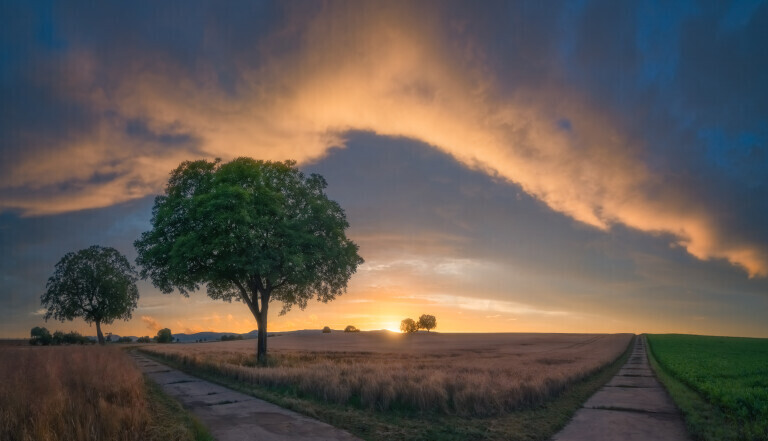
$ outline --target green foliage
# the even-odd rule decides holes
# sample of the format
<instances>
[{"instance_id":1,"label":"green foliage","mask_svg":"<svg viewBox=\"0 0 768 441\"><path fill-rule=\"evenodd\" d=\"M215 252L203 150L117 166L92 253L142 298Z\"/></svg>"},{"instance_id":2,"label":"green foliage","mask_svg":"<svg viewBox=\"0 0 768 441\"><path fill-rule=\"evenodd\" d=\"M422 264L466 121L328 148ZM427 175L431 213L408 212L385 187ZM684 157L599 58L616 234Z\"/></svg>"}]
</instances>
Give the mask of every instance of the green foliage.
<instances>
[{"instance_id":1,"label":"green foliage","mask_svg":"<svg viewBox=\"0 0 768 441\"><path fill-rule=\"evenodd\" d=\"M31 334L30 344L35 345L48 345L52 342L52 337L50 333L46 328L42 327L35 327L31 329L30 336Z\"/></svg>"},{"instance_id":2,"label":"green foliage","mask_svg":"<svg viewBox=\"0 0 768 441\"><path fill-rule=\"evenodd\" d=\"M354 326L352 325L348 325L344 330L344 332L351 333L360 332L360 330Z\"/></svg>"},{"instance_id":3,"label":"green foliage","mask_svg":"<svg viewBox=\"0 0 768 441\"><path fill-rule=\"evenodd\" d=\"M243 336L241 335L224 335L222 336L221 337L221 341L226 341L243 340Z\"/></svg>"},{"instance_id":4,"label":"green foliage","mask_svg":"<svg viewBox=\"0 0 768 441\"><path fill-rule=\"evenodd\" d=\"M331 328L327 326L326 326L322 329L322 333L331 333Z\"/></svg>"},{"instance_id":5,"label":"green foliage","mask_svg":"<svg viewBox=\"0 0 768 441\"><path fill-rule=\"evenodd\" d=\"M117 341L117 343L130 343L134 341L131 339L133 338L125 336L127 337L120 337Z\"/></svg>"},{"instance_id":6,"label":"green foliage","mask_svg":"<svg viewBox=\"0 0 768 441\"><path fill-rule=\"evenodd\" d=\"M661 367L667 372L685 385L698 393L707 401L725 413L727 419L733 421L740 432L739 439L768 439L768 339L696 336L690 335L649 335L648 340L654 356Z\"/></svg>"},{"instance_id":7,"label":"green foliage","mask_svg":"<svg viewBox=\"0 0 768 441\"><path fill-rule=\"evenodd\" d=\"M137 343L150 343L151 341L151 340L149 336L145 336L141 337L138 337L137 339Z\"/></svg>"},{"instance_id":8,"label":"green foliage","mask_svg":"<svg viewBox=\"0 0 768 441\"><path fill-rule=\"evenodd\" d=\"M159 330L156 337L156 341L159 343L171 343L173 340L172 333L170 329L168 328L164 328Z\"/></svg>"},{"instance_id":9,"label":"green foliage","mask_svg":"<svg viewBox=\"0 0 768 441\"><path fill-rule=\"evenodd\" d=\"M419 319L417 325L419 329L425 329L429 332L432 329L436 328L436 317L432 315L422 314Z\"/></svg>"},{"instance_id":10,"label":"green foliage","mask_svg":"<svg viewBox=\"0 0 768 441\"><path fill-rule=\"evenodd\" d=\"M401 332L406 333L415 333L419 328L417 322L410 318L407 318L401 321L400 328Z\"/></svg>"},{"instance_id":11,"label":"green foliage","mask_svg":"<svg viewBox=\"0 0 768 441\"><path fill-rule=\"evenodd\" d=\"M45 293L41 297L41 303L47 310L45 320L52 318L63 321L81 317L88 323L96 323L100 343L104 343L100 328L101 323L110 324L116 319L130 320L132 311L136 308L139 294L135 283L137 279L135 271L126 258L115 249L108 247L92 246L81 251L68 253L56 264L54 273L48 280Z\"/></svg>"},{"instance_id":12,"label":"green foliage","mask_svg":"<svg viewBox=\"0 0 768 441\"><path fill-rule=\"evenodd\" d=\"M276 162L239 158L224 164L202 160L182 163L171 175L165 194L156 198L152 214L152 229L135 242L142 278L151 280L154 285L167 294L177 289L184 295L205 285L209 296L215 299L244 301L255 316L260 332L258 342L260 356L266 353L266 319L269 302L276 300L282 303L281 315L297 304L302 310L312 298L326 303L344 292L349 279L363 261L357 253L358 247L344 235L348 225L344 211L325 195L326 181L319 175L305 176L292 161Z\"/></svg>"}]
</instances>

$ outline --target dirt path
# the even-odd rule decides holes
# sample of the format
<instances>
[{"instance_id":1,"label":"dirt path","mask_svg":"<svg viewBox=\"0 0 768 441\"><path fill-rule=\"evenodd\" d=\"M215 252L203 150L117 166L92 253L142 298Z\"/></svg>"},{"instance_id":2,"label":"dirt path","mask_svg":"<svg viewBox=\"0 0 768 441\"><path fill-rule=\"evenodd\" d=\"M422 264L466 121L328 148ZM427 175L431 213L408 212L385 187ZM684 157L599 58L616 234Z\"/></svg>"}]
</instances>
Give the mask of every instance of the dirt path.
<instances>
[{"instance_id":1,"label":"dirt path","mask_svg":"<svg viewBox=\"0 0 768 441\"><path fill-rule=\"evenodd\" d=\"M650 367L646 352L645 336L640 336L636 340L632 355L624 366L605 386L592 396L574 416L570 423L560 432L554 436L553 441L600 441L604 440L643 441L649 440L678 441L688 441L689 439L682 417L666 391L656 378Z\"/></svg>"},{"instance_id":2,"label":"dirt path","mask_svg":"<svg viewBox=\"0 0 768 441\"><path fill-rule=\"evenodd\" d=\"M162 387L163 391L178 400L198 418L218 441L239 441L243 440L278 441L294 440L299 441L357 441L357 438L346 432L321 422L242 393L187 375L135 352L130 354L143 372Z\"/></svg>"}]
</instances>

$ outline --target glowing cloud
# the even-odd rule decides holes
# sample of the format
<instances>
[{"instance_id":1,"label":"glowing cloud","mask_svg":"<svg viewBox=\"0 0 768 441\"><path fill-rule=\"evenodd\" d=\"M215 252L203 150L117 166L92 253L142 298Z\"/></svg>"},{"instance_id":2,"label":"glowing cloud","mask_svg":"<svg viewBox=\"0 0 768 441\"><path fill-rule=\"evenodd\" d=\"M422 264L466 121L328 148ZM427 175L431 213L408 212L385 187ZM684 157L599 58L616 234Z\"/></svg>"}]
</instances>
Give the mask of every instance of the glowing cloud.
<instances>
[{"instance_id":1,"label":"glowing cloud","mask_svg":"<svg viewBox=\"0 0 768 441\"><path fill-rule=\"evenodd\" d=\"M161 191L169 171L184 159L247 156L269 159L293 158L305 164L323 157L331 148L343 146L345 132L364 129L385 136L416 138L451 155L463 164L516 184L551 208L601 230L619 223L645 232L672 234L688 252L700 259L721 258L744 268L750 276L764 276L768 271L767 251L718 227L713 209L657 176L638 158L644 143L625 134L618 123L579 94L559 84L521 85L508 92L483 61L483 53L467 34L446 44L444 24L403 4L329 6L314 15L296 14L284 28L255 45L253 56L261 60L257 67L243 62L236 94L226 93L217 85L215 65L201 60L194 73L154 58L138 60L108 74L118 86L108 89L98 86L98 62L87 53L78 53L68 90L71 97L105 116L94 131L62 142L46 160L37 154L22 158L0 178L0 207L34 215L105 206ZM126 124L140 120L145 132L184 137L190 141L172 148L144 138L141 142L125 131ZM288 41L294 43L290 52L274 50Z\"/></svg>"},{"instance_id":2,"label":"glowing cloud","mask_svg":"<svg viewBox=\"0 0 768 441\"><path fill-rule=\"evenodd\" d=\"M141 319L146 325L147 329L154 333L158 332L162 327L159 324L153 317L149 316L142 316Z\"/></svg>"}]
</instances>

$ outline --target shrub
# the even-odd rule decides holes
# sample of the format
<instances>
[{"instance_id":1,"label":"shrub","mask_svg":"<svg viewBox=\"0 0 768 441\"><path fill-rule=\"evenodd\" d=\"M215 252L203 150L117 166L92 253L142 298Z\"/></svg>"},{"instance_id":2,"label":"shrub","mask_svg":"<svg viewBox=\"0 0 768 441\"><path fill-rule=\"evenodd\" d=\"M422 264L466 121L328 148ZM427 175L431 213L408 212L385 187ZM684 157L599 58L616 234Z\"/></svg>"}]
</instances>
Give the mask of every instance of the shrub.
<instances>
[{"instance_id":1,"label":"shrub","mask_svg":"<svg viewBox=\"0 0 768 441\"><path fill-rule=\"evenodd\" d=\"M243 340L243 336L241 335L224 335L222 336L221 337L221 341L226 341Z\"/></svg>"},{"instance_id":2,"label":"shrub","mask_svg":"<svg viewBox=\"0 0 768 441\"><path fill-rule=\"evenodd\" d=\"M130 337L121 337L116 341L119 343L129 343L133 342L132 338Z\"/></svg>"},{"instance_id":3,"label":"shrub","mask_svg":"<svg viewBox=\"0 0 768 441\"><path fill-rule=\"evenodd\" d=\"M348 325L344 330L344 332L352 332L352 333L356 332L360 332L360 330L359 329L352 325Z\"/></svg>"},{"instance_id":4,"label":"shrub","mask_svg":"<svg viewBox=\"0 0 768 441\"><path fill-rule=\"evenodd\" d=\"M150 337L148 336L143 336L145 337L141 337L137 338L137 342L140 343L150 343L151 341Z\"/></svg>"},{"instance_id":5,"label":"shrub","mask_svg":"<svg viewBox=\"0 0 768 441\"><path fill-rule=\"evenodd\" d=\"M325 326L322 331L324 333L331 333L331 331L330 327L326 326Z\"/></svg>"}]
</instances>

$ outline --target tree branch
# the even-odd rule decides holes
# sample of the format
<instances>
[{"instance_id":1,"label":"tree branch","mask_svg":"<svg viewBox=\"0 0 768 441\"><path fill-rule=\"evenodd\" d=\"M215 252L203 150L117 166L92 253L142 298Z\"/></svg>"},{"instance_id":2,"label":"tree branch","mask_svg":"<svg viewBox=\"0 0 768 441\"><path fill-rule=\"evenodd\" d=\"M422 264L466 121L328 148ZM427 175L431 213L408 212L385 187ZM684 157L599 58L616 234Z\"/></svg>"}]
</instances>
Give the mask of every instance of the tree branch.
<instances>
[{"instance_id":1,"label":"tree branch","mask_svg":"<svg viewBox=\"0 0 768 441\"><path fill-rule=\"evenodd\" d=\"M241 294L241 297L246 304L254 315L259 315L260 311L258 304L256 303L254 311L254 302L250 299L247 291L240 281L235 279L233 282L239 289Z\"/></svg>"}]
</instances>

